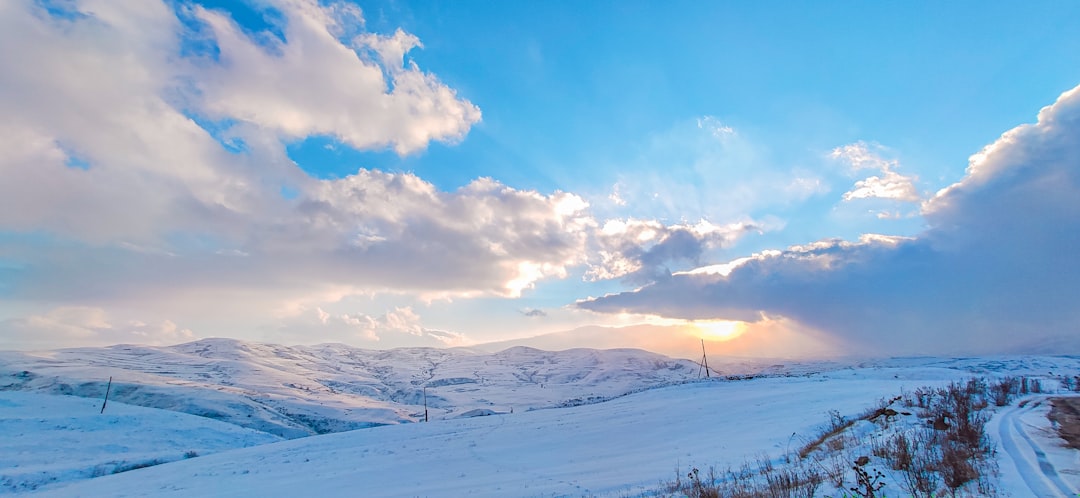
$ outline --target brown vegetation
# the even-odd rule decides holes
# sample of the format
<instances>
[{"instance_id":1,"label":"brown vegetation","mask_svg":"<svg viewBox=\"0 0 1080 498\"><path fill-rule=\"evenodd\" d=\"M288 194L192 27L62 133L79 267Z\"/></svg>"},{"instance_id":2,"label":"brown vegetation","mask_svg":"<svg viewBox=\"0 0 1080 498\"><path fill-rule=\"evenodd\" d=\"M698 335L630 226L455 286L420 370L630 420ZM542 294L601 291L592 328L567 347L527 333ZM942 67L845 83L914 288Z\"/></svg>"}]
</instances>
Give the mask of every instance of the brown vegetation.
<instances>
[{"instance_id":1,"label":"brown vegetation","mask_svg":"<svg viewBox=\"0 0 1080 498\"><path fill-rule=\"evenodd\" d=\"M991 405L1006 406L1018 396L1043 391L1040 380L1024 377L1008 377L990 381L980 378L936 388L923 387L894 398L883 400L860 415L848 418L833 410L819 433L794 453L783 457L787 465L777 464L763 456L739 469L718 473L712 468L703 476L697 468L667 484L665 492L693 497L812 497L823 483L828 482L849 496L874 497L884 485L884 475L874 467L888 468L906 495L917 497L952 496L995 496L997 468L994 445L987 434L985 426L989 416L985 410ZM1071 446L1080 449L1080 397L1054 399L1052 417ZM879 425L878 434L868 441L861 441L850 428L863 420ZM914 416L926 423L894 425L894 418ZM851 452L861 448L876 458ZM894 409L898 402L912 411Z\"/></svg>"},{"instance_id":2,"label":"brown vegetation","mask_svg":"<svg viewBox=\"0 0 1080 498\"><path fill-rule=\"evenodd\" d=\"M1050 399L1052 407L1049 417L1055 427L1057 428L1059 436L1066 441L1067 445L1071 448L1080 449L1080 398L1076 397L1061 397Z\"/></svg>"}]
</instances>

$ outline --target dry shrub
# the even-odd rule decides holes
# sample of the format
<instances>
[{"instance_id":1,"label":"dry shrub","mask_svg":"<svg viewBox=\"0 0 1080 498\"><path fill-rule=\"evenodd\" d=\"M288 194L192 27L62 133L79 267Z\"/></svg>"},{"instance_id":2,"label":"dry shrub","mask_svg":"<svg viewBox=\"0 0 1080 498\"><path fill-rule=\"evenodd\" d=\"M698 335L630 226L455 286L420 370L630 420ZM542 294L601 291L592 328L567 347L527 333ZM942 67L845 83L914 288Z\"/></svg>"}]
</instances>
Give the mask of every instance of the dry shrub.
<instances>
[{"instance_id":1,"label":"dry shrub","mask_svg":"<svg viewBox=\"0 0 1080 498\"><path fill-rule=\"evenodd\" d=\"M677 471L677 478L665 488L668 493L685 495L689 498L758 498L762 497L777 498L813 498L824 479L820 471L798 462L793 464L776 467L765 457L761 457L754 463L747 462L737 471L729 469L719 476L713 467L703 476L697 467L687 473L685 483Z\"/></svg>"},{"instance_id":2,"label":"dry shrub","mask_svg":"<svg viewBox=\"0 0 1080 498\"><path fill-rule=\"evenodd\" d=\"M811 453L828 441L835 438L848 428L854 424L856 420L849 420L836 410L829 411L830 420L828 424L817 437L802 447L798 453L800 459L804 459ZM843 449L844 445L844 441L830 442L830 449L837 451Z\"/></svg>"}]
</instances>

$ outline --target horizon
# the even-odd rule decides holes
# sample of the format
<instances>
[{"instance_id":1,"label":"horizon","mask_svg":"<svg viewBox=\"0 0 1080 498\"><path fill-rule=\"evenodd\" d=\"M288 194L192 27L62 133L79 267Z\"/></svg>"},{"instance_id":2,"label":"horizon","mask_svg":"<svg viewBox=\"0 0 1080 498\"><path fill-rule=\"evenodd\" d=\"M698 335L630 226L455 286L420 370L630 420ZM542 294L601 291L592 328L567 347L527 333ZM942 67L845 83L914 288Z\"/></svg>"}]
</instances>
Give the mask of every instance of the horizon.
<instances>
[{"instance_id":1,"label":"horizon","mask_svg":"<svg viewBox=\"0 0 1080 498\"><path fill-rule=\"evenodd\" d=\"M0 108L6 117L0 144L0 350L36 350L119 344L167 345L214 337L278 344L341 343L364 349L471 346L514 341L593 348L632 347L690 359L701 340L711 355L776 358L1080 352L1080 165L1080 5L1039 1L1025 5L851 4L783 5L623 2L479 3L178 0L117 2L16 0L0 6Z\"/></svg>"}]
</instances>

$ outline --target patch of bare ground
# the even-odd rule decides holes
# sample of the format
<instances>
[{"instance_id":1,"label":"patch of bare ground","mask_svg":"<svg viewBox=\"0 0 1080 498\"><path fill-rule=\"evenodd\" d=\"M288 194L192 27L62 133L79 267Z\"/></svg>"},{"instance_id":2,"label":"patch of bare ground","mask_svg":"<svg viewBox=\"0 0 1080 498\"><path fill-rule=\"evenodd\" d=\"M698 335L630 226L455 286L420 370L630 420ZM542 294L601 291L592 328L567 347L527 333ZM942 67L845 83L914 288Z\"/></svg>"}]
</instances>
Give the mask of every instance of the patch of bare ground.
<instances>
[{"instance_id":1,"label":"patch of bare ground","mask_svg":"<svg viewBox=\"0 0 1080 498\"><path fill-rule=\"evenodd\" d=\"M1080 397L1060 397L1051 399L1052 408L1048 416L1057 428L1059 436L1066 441L1068 446L1075 449L1080 449Z\"/></svg>"}]
</instances>

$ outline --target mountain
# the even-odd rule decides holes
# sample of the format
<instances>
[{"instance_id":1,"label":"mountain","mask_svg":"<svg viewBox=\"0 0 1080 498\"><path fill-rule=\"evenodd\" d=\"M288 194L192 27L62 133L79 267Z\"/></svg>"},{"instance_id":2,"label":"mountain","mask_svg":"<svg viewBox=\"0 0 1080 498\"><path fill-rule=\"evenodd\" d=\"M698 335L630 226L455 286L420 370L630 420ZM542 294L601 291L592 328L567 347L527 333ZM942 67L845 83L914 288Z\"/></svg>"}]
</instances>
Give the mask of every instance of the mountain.
<instances>
[{"instance_id":1,"label":"mountain","mask_svg":"<svg viewBox=\"0 0 1080 498\"><path fill-rule=\"evenodd\" d=\"M795 332L780 321L775 320L758 324L753 334L743 334L734 329L720 333L688 325L636 325L619 327L587 326L529 337L476 345L472 348L493 352L515 346L524 346L547 350L561 350L583 345L599 349L636 347L677 358L696 360L701 359L703 342L711 365L715 357L718 365L724 364L736 367L733 371L743 373L739 368L746 364L776 363L797 358L824 358L836 356L844 351L830 339L805 331Z\"/></svg>"},{"instance_id":2,"label":"mountain","mask_svg":"<svg viewBox=\"0 0 1080 498\"><path fill-rule=\"evenodd\" d=\"M401 424L287 440L179 459L151 467L87 480L72 473L31 491L38 496L467 496L667 496L661 482L708 477L710 470L773 468L781 472L797 463L826 475L815 496L839 496L856 482L851 461L867 456L870 474L881 471L884 496L907 496L904 479L879 453L892 433L925 434L933 430L921 408L893 400L896 396L921 397L977 374L990 380L1029 374L1046 391L1022 395L1006 406L986 405L986 437L998 450L993 457L1001 476L987 483L1003 496L1071 496L1080 485L1077 451L1063 447L1051 428L1046 390L1069 396L1057 380L1080 373L1080 359L1068 357L997 357L989 358L895 358L864 361L776 365L765 374L713 379L659 387L593 404L541 410L505 412L470 418L451 418L424 424ZM479 389L496 382L521 400L557 385L602 386L613 377L641 378L641 372L679 372L681 363L661 369L640 359L655 357L638 351L549 353L515 347L501 355L459 351L402 350L383 352L396 363L438 362L432 380L465 378L449 364L462 359L487 367L485 380L467 384L450 383L432 390ZM0 452L0 466L43 460L36 452L57 455L88 453L94 462L118 458L128 437L149 442L154 434L131 434L143 418L158 420L143 412L110 424L106 418L96 423L96 439L104 439L110 426L115 448L82 444L87 426L22 411L35 425L24 430L67 432L70 440L61 450L49 445L61 441L57 436L23 454ZM230 351L249 366L251 356L279 366L306 362L300 357L279 360L286 350L298 355L298 349L216 342L180 348L215 357ZM804 460L798 450L831 431L832 424L849 420L853 423ZM205 434L194 425L174 448L201 446ZM0 392L0 422L6 406L23 404L25 393ZM177 438L175 426L159 427L158 441ZM869 418L891 403L900 412L891 417ZM987 496L973 484L959 496ZM74 404L69 410L93 413L97 407ZM410 379L412 368L385 376ZM1 476L20 475L10 467L0 467ZM190 359L183 365L193 371L204 368ZM182 427L196 422L161 420ZM570 365L593 365L581 372ZM442 415L462 415L459 409Z\"/></svg>"},{"instance_id":3,"label":"mountain","mask_svg":"<svg viewBox=\"0 0 1080 498\"><path fill-rule=\"evenodd\" d=\"M102 398L112 377L110 399L128 404L189 413L288 438L424 420L426 403L430 419L454 418L469 413L499 413L592 403L655 387L686 382L698 378L700 369L696 363L633 349L600 350L580 349L552 352L517 346L493 353L470 349L409 348L389 350L366 350L339 344L308 346L284 346L223 339L208 339L174 346L160 347L125 345L38 352L0 352L0 389Z\"/></svg>"}]
</instances>

